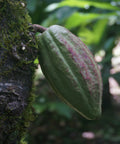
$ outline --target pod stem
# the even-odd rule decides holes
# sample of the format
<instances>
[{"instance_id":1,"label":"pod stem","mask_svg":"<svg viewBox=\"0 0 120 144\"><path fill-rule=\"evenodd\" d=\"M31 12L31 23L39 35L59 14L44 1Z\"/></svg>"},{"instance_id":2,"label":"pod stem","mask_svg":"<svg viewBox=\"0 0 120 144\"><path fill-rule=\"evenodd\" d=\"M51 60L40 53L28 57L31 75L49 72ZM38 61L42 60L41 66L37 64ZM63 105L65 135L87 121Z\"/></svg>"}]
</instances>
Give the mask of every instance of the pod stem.
<instances>
[{"instance_id":1,"label":"pod stem","mask_svg":"<svg viewBox=\"0 0 120 144\"><path fill-rule=\"evenodd\" d=\"M48 29L42 26L37 24L33 24L32 26L35 32L39 32L42 33Z\"/></svg>"}]
</instances>

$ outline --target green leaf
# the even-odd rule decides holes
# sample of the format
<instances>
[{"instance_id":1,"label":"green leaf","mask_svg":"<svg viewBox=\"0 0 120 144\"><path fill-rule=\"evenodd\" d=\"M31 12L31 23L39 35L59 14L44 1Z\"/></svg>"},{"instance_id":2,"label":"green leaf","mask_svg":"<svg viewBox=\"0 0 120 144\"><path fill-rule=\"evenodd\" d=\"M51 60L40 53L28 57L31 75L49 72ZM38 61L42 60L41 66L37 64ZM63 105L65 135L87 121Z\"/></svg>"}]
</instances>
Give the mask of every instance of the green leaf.
<instances>
[{"instance_id":1,"label":"green leaf","mask_svg":"<svg viewBox=\"0 0 120 144\"><path fill-rule=\"evenodd\" d=\"M74 13L66 20L65 27L69 29L82 25L86 25L96 19L105 19L106 18L107 19L112 16L116 15L116 12L115 12L104 14L89 13L82 13L76 12Z\"/></svg>"},{"instance_id":2,"label":"green leaf","mask_svg":"<svg viewBox=\"0 0 120 144\"><path fill-rule=\"evenodd\" d=\"M58 18L57 20L56 14L52 13L54 14L51 15L40 24L44 26L44 27L48 27L56 23L58 23Z\"/></svg>"},{"instance_id":3,"label":"green leaf","mask_svg":"<svg viewBox=\"0 0 120 144\"><path fill-rule=\"evenodd\" d=\"M71 118L72 114L72 109L65 104L60 102L53 102L49 103L49 110L54 111L55 111L59 114L68 118Z\"/></svg>"},{"instance_id":4,"label":"green leaf","mask_svg":"<svg viewBox=\"0 0 120 144\"><path fill-rule=\"evenodd\" d=\"M96 14L90 13L92 14L87 14L75 12L75 13L72 14L67 20L65 26L66 28L70 29L74 27L79 26L81 24L86 24L90 22L90 21L99 17L100 15L101 14Z\"/></svg>"},{"instance_id":5,"label":"green leaf","mask_svg":"<svg viewBox=\"0 0 120 144\"><path fill-rule=\"evenodd\" d=\"M34 64L39 64L39 61L37 57L34 61Z\"/></svg>"},{"instance_id":6,"label":"green leaf","mask_svg":"<svg viewBox=\"0 0 120 144\"><path fill-rule=\"evenodd\" d=\"M50 14L48 18L47 16L46 20L45 18L41 25L46 26L44 27L49 27L51 25L57 24L61 25L65 22L67 18L71 16L72 14L78 10L78 8L64 7L61 8L57 10L53 13Z\"/></svg>"},{"instance_id":7,"label":"green leaf","mask_svg":"<svg viewBox=\"0 0 120 144\"><path fill-rule=\"evenodd\" d=\"M59 3L53 3L49 5L45 8L46 13L47 12L50 12L56 9L57 7L58 9Z\"/></svg>"},{"instance_id":8,"label":"green leaf","mask_svg":"<svg viewBox=\"0 0 120 144\"><path fill-rule=\"evenodd\" d=\"M108 20L107 19L104 19L100 20L95 24L93 29L94 33L95 42L97 45L100 41L102 37L108 22Z\"/></svg>"},{"instance_id":9,"label":"green leaf","mask_svg":"<svg viewBox=\"0 0 120 144\"><path fill-rule=\"evenodd\" d=\"M103 48L106 52L107 53L111 53L112 50L115 44L115 37L114 36L109 38L104 42Z\"/></svg>"},{"instance_id":10,"label":"green leaf","mask_svg":"<svg viewBox=\"0 0 120 144\"><path fill-rule=\"evenodd\" d=\"M74 7L88 8L89 6L93 6L97 8L105 9L110 10L119 10L119 8L115 6L111 5L111 3L105 2L100 2L92 1L88 1L74 0L66 0L62 1L59 5L59 7L67 6Z\"/></svg>"},{"instance_id":11,"label":"green leaf","mask_svg":"<svg viewBox=\"0 0 120 144\"><path fill-rule=\"evenodd\" d=\"M93 30L90 30L86 28L83 29L78 33L78 37L79 36L84 39L82 40L84 41L88 44L98 44L100 41L102 37L105 30L106 26L108 22L108 20L106 19L102 19L104 20L100 20L96 22L93 26Z\"/></svg>"},{"instance_id":12,"label":"green leaf","mask_svg":"<svg viewBox=\"0 0 120 144\"><path fill-rule=\"evenodd\" d=\"M37 0L27 0L27 7L30 12L34 12L36 8L37 2Z\"/></svg>"},{"instance_id":13,"label":"green leaf","mask_svg":"<svg viewBox=\"0 0 120 144\"><path fill-rule=\"evenodd\" d=\"M39 105L40 104L34 104L33 106L35 110L36 113L39 114L46 110L47 109L47 105L43 104Z\"/></svg>"}]
</instances>

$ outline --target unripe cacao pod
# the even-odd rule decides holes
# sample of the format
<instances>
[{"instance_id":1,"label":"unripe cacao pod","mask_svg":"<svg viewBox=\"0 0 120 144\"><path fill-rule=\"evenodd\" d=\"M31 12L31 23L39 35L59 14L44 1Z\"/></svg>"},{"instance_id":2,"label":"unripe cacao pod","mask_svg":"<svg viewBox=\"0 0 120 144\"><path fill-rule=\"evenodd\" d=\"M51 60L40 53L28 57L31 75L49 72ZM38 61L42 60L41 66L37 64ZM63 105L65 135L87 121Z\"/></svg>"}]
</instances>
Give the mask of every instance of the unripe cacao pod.
<instances>
[{"instance_id":1,"label":"unripe cacao pod","mask_svg":"<svg viewBox=\"0 0 120 144\"><path fill-rule=\"evenodd\" d=\"M95 119L100 116L101 112L101 106L102 86L102 82L100 72L96 63L91 53L84 43L77 37L65 28L57 25L52 25L54 26L49 27L46 31L41 34L36 36L38 42L39 52L39 57L38 57L41 67L42 70L45 76L48 80L51 85L56 92L58 96L60 96L66 103L83 116L88 119Z\"/></svg>"}]
</instances>

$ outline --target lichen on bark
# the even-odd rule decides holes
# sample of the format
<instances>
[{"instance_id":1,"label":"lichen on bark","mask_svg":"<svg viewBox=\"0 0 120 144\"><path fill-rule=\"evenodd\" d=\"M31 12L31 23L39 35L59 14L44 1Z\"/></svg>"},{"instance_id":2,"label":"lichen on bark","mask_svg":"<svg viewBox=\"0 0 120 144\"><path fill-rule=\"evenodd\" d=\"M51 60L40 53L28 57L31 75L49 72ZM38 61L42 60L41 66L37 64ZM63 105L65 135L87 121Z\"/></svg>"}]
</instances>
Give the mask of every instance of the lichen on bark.
<instances>
[{"instance_id":1,"label":"lichen on bark","mask_svg":"<svg viewBox=\"0 0 120 144\"><path fill-rule=\"evenodd\" d=\"M31 27L31 21L26 9L26 4L24 0L0 0L0 144L19 144L22 136L30 122L32 118L32 108L31 104L33 99L32 90L32 85L34 74L35 67L34 62L36 58L37 52L37 46L34 37L34 31Z\"/></svg>"}]
</instances>

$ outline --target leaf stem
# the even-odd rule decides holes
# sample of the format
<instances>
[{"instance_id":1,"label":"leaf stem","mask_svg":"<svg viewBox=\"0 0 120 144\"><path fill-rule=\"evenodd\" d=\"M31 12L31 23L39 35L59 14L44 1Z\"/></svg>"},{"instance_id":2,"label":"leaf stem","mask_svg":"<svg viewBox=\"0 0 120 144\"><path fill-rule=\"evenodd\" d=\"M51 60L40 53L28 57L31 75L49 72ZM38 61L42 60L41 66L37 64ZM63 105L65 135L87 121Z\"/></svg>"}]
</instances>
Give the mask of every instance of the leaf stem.
<instances>
[{"instance_id":1,"label":"leaf stem","mask_svg":"<svg viewBox=\"0 0 120 144\"><path fill-rule=\"evenodd\" d=\"M33 24L32 26L35 32L41 32L42 33L48 29L42 26L37 24Z\"/></svg>"}]
</instances>

